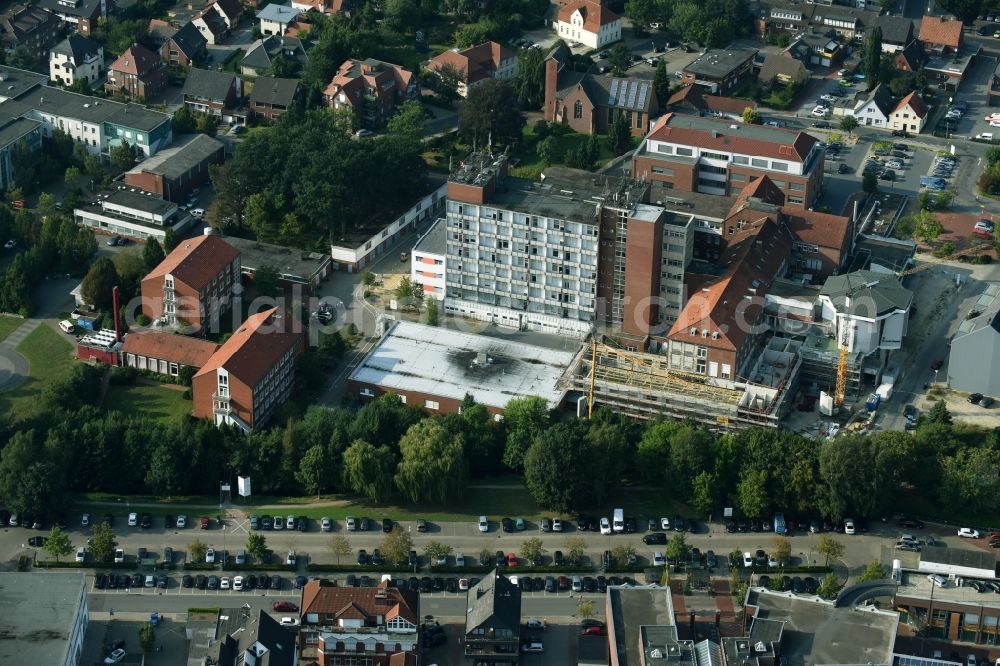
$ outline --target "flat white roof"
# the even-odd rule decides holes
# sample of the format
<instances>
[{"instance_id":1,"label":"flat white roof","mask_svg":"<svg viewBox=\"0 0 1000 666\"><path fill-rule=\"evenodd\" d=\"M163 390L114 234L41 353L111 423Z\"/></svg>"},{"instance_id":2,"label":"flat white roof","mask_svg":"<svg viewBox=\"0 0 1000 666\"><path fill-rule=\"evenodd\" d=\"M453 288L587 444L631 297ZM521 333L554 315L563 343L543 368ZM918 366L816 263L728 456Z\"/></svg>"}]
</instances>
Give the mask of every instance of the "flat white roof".
<instances>
[{"instance_id":1,"label":"flat white roof","mask_svg":"<svg viewBox=\"0 0 1000 666\"><path fill-rule=\"evenodd\" d=\"M573 353L545 348L483 335L477 335L407 322L398 322L372 350L350 376L351 380L379 386L386 390L410 391L460 400L469 392L479 404L502 409L513 397L538 396L554 408L565 393L557 387L558 379L572 361Z\"/></svg>"}]
</instances>

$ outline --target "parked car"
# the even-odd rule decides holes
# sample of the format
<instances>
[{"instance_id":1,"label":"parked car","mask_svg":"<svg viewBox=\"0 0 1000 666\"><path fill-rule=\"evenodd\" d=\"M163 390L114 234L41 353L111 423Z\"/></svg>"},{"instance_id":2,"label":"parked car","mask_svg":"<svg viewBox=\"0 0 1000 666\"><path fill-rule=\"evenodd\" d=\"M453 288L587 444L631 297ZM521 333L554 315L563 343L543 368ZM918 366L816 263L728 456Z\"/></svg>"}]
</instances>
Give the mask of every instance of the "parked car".
<instances>
[{"instance_id":1,"label":"parked car","mask_svg":"<svg viewBox=\"0 0 1000 666\"><path fill-rule=\"evenodd\" d=\"M957 530L957 536L967 538L979 539L981 535L979 531L972 528L964 527Z\"/></svg>"}]
</instances>

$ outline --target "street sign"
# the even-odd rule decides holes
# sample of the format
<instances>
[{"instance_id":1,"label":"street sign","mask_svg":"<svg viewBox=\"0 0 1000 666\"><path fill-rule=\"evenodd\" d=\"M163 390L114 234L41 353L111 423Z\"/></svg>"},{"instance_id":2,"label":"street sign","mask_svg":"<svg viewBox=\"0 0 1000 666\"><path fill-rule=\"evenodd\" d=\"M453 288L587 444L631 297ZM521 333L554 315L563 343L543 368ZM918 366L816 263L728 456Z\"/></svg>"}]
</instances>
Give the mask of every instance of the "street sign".
<instances>
[{"instance_id":1,"label":"street sign","mask_svg":"<svg viewBox=\"0 0 1000 666\"><path fill-rule=\"evenodd\" d=\"M251 495L251 481L250 477L238 476L238 492L240 496L247 497Z\"/></svg>"}]
</instances>

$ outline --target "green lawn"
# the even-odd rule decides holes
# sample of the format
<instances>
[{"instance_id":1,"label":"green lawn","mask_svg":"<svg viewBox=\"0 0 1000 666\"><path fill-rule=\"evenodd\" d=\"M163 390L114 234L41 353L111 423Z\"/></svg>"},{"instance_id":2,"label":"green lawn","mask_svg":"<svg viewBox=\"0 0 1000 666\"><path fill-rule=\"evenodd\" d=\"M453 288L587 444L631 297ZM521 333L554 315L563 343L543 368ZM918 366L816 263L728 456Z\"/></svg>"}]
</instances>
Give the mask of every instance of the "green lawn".
<instances>
[{"instance_id":1,"label":"green lawn","mask_svg":"<svg viewBox=\"0 0 1000 666\"><path fill-rule=\"evenodd\" d=\"M29 362L29 376L24 383L13 391L0 394L0 413L22 417L34 416L41 406L40 396L48 383L68 377L74 363L73 346L47 325L42 324L22 341L16 348Z\"/></svg>"},{"instance_id":2,"label":"green lawn","mask_svg":"<svg viewBox=\"0 0 1000 666\"><path fill-rule=\"evenodd\" d=\"M163 385L136 384L132 386L109 386L104 403L105 410L116 410L126 413L140 413L167 423L175 421L178 417L190 414L192 407L191 401L183 397L183 391Z\"/></svg>"},{"instance_id":3,"label":"green lawn","mask_svg":"<svg viewBox=\"0 0 1000 666\"><path fill-rule=\"evenodd\" d=\"M24 323L24 320L20 318L7 316L0 316L0 341L2 341L22 324Z\"/></svg>"}]
</instances>

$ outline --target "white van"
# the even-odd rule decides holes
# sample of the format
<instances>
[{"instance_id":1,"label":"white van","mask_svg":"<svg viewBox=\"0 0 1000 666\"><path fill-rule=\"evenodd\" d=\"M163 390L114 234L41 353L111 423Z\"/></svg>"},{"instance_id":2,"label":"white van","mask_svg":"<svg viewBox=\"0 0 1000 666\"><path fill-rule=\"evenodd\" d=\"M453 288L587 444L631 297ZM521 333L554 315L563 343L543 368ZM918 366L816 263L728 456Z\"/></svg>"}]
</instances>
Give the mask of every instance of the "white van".
<instances>
[{"instance_id":1,"label":"white van","mask_svg":"<svg viewBox=\"0 0 1000 666\"><path fill-rule=\"evenodd\" d=\"M941 576L937 574L931 574L927 576L928 580L933 583L936 587L941 588L945 588L947 583L946 579Z\"/></svg>"},{"instance_id":2,"label":"white van","mask_svg":"<svg viewBox=\"0 0 1000 666\"><path fill-rule=\"evenodd\" d=\"M612 527L613 525L613 531L619 533L624 531L624 518L623 509L618 508L614 509Z\"/></svg>"}]
</instances>

